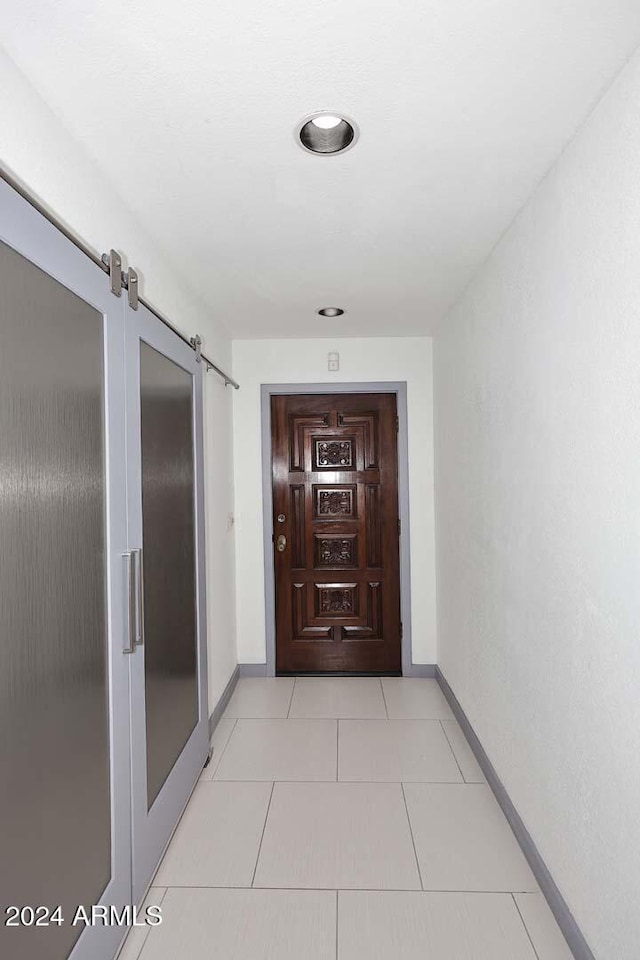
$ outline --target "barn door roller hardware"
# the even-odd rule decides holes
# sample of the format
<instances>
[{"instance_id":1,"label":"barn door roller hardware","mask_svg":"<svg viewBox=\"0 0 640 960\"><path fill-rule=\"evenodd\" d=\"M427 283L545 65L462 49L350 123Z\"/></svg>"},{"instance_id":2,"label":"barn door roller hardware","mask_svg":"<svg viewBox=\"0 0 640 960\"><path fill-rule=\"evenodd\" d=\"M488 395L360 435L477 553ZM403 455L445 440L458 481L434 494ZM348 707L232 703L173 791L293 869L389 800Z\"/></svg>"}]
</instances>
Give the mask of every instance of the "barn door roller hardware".
<instances>
[{"instance_id":1,"label":"barn door roller hardware","mask_svg":"<svg viewBox=\"0 0 640 960\"><path fill-rule=\"evenodd\" d=\"M114 295L120 297L124 286L128 291L129 303L133 309L137 309L138 303L142 303L145 307L187 344L194 346L166 317L139 296L138 289L138 273L130 268L128 274L123 276L121 257L117 250L111 249L109 254L104 253L101 257L50 211L16 179L7 170L0 166L0 177L94 263L109 275L110 289ZM201 353L207 372L213 371L224 380L225 386L230 385L239 390L239 384L208 358L205 354Z\"/></svg>"},{"instance_id":2,"label":"barn door roller hardware","mask_svg":"<svg viewBox=\"0 0 640 960\"><path fill-rule=\"evenodd\" d=\"M188 339L165 317L139 296L139 280L137 271L130 267L126 275L122 270L122 262L121 257L116 250L111 249L109 254L104 253L101 258L100 265L109 275L111 292L120 298L123 288L127 289L128 295L128 301L133 310L137 310L140 302L186 343L190 345L196 353L197 362L204 360L206 367L206 372L213 371L219 375L224 381L225 386L230 385L239 390L239 384L208 358L202 351L202 338L198 335Z\"/></svg>"}]
</instances>

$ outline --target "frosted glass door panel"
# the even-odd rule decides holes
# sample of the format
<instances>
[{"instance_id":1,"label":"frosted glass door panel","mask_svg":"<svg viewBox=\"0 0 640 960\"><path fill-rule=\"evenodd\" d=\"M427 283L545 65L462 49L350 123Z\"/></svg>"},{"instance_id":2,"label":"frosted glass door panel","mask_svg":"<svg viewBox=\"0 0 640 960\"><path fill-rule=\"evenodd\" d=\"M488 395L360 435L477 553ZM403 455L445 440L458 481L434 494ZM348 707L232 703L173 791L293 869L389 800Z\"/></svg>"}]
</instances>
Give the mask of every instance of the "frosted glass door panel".
<instances>
[{"instance_id":1,"label":"frosted glass door panel","mask_svg":"<svg viewBox=\"0 0 640 960\"><path fill-rule=\"evenodd\" d=\"M202 367L193 350L141 303L136 311L125 304L126 357L127 375L128 512L129 550L141 559L136 623L137 643L129 661L131 685L133 872L133 896L137 900L144 892L201 771L208 748L203 478L202 455Z\"/></svg>"},{"instance_id":2,"label":"frosted glass door panel","mask_svg":"<svg viewBox=\"0 0 640 960\"><path fill-rule=\"evenodd\" d=\"M106 511L103 315L5 243L0 243L0 596L0 902L4 905L61 905L65 916L71 916L77 905L98 903L111 877L110 743L108 726ZM56 926L11 930L0 925L0 955L23 960L57 960L68 955L83 927Z\"/></svg>"},{"instance_id":3,"label":"frosted glass door panel","mask_svg":"<svg viewBox=\"0 0 640 960\"><path fill-rule=\"evenodd\" d=\"M151 806L198 722L197 646L193 419L193 378L189 373L141 340L140 345L140 390L144 620L147 769L147 807Z\"/></svg>"}]
</instances>

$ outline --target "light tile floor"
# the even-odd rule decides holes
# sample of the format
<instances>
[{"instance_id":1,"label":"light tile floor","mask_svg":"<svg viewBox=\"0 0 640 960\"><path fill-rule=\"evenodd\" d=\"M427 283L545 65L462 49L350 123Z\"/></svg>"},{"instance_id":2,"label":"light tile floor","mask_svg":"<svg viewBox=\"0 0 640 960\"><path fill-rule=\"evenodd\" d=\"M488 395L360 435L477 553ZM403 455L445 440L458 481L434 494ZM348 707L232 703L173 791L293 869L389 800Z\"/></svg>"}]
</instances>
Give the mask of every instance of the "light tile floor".
<instances>
[{"instance_id":1,"label":"light tile floor","mask_svg":"<svg viewBox=\"0 0 640 960\"><path fill-rule=\"evenodd\" d=\"M203 773L145 900L162 906L163 924L152 928L136 928L126 941L119 960L302 960L572 960L568 948L450 708L434 680L387 678L242 679L212 737L212 760Z\"/></svg>"}]
</instances>

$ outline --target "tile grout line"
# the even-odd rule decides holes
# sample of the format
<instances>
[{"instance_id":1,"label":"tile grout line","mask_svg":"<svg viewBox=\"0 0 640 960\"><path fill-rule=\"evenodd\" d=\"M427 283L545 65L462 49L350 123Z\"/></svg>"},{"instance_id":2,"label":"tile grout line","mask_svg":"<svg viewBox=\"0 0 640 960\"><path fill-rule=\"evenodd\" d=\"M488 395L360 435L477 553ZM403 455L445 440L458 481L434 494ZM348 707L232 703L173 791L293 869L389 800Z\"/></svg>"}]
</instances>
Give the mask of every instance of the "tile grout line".
<instances>
[{"instance_id":1,"label":"tile grout line","mask_svg":"<svg viewBox=\"0 0 640 960\"><path fill-rule=\"evenodd\" d=\"M147 944L152 928L147 927L145 933L140 949L134 958L133 956L130 960L140 960L143 952ZM159 903L154 905L161 907L169 888L165 887ZM126 943L126 937L121 951L118 952L118 958L123 951ZM150 892L153 886L151 886L144 902L146 903Z\"/></svg>"},{"instance_id":2,"label":"tile grout line","mask_svg":"<svg viewBox=\"0 0 640 960\"><path fill-rule=\"evenodd\" d=\"M421 890L425 892L425 889L420 867L412 826L408 809L408 806L403 781L400 784L404 802L406 814L410 832L418 874L420 882Z\"/></svg>"},{"instance_id":3,"label":"tile grout line","mask_svg":"<svg viewBox=\"0 0 640 960\"><path fill-rule=\"evenodd\" d=\"M265 832L273 794L275 785L275 781L273 781L264 821L263 828L257 853L255 865L250 886L252 889L254 886L257 869Z\"/></svg>"},{"instance_id":4,"label":"tile grout line","mask_svg":"<svg viewBox=\"0 0 640 960\"><path fill-rule=\"evenodd\" d=\"M337 732L336 741L336 783L339 779L339 730L340 718L336 718L336 728Z\"/></svg>"},{"instance_id":5,"label":"tile grout line","mask_svg":"<svg viewBox=\"0 0 640 960\"><path fill-rule=\"evenodd\" d=\"M297 681L297 677L293 677L294 681L291 690L286 719L289 719L295 691Z\"/></svg>"},{"instance_id":6,"label":"tile grout line","mask_svg":"<svg viewBox=\"0 0 640 960\"><path fill-rule=\"evenodd\" d=\"M463 772L452 744L448 736L442 720L441 718L439 721L442 731L449 746L450 751L453 756L462 778L462 783L467 783L466 779Z\"/></svg>"},{"instance_id":7,"label":"tile grout line","mask_svg":"<svg viewBox=\"0 0 640 960\"><path fill-rule=\"evenodd\" d=\"M496 896L511 897L516 894L531 895L541 895L540 891L522 890L515 891L502 889L491 889L483 890L473 889L429 888L421 889L414 887L354 887L339 887L340 892L394 893L439 894L483 896ZM262 886L226 885L204 885L200 883L191 885L170 884L166 890L221 890L264 891L315 892L335 892L336 888L334 885L327 887Z\"/></svg>"},{"instance_id":8,"label":"tile grout line","mask_svg":"<svg viewBox=\"0 0 640 960\"><path fill-rule=\"evenodd\" d=\"M336 889L336 950L336 960L338 960L339 954L339 934L338 930L339 914L339 891L340 890Z\"/></svg>"},{"instance_id":9,"label":"tile grout line","mask_svg":"<svg viewBox=\"0 0 640 960\"><path fill-rule=\"evenodd\" d=\"M515 896L515 893L511 892L511 896L516 909L532 947L534 953L537 960L540 960L539 955L530 933Z\"/></svg>"},{"instance_id":10,"label":"tile grout line","mask_svg":"<svg viewBox=\"0 0 640 960\"><path fill-rule=\"evenodd\" d=\"M211 776L211 781L213 781L222 761L236 728L239 718L235 718L233 722L233 726L228 738L225 744L221 754L213 770Z\"/></svg>"},{"instance_id":11,"label":"tile grout line","mask_svg":"<svg viewBox=\"0 0 640 960\"><path fill-rule=\"evenodd\" d=\"M263 783L304 784L332 784L339 783L362 784L373 786L393 784L398 784L398 780L377 780L365 779L361 780L343 779L338 781L334 778L310 779L275 779L266 776L261 779L252 778L234 779L221 778L215 781L205 781L205 782L228 783L244 784L251 783ZM486 786L487 784L474 782L468 783L457 780L414 780L406 778L403 782L407 784L428 786L447 785L478 787Z\"/></svg>"},{"instance_id":12,"label":"tile grout line","mask_svg":"<svg viewBox=\"0 0 640 960\"><path fill-rule=\"evenodd\" d=\"M381 678L379 678L379 681L381 689L384 705L385 706L386 720L390 720L388 708L385 694L384 689Z\"/></svg>"}]
</instances>

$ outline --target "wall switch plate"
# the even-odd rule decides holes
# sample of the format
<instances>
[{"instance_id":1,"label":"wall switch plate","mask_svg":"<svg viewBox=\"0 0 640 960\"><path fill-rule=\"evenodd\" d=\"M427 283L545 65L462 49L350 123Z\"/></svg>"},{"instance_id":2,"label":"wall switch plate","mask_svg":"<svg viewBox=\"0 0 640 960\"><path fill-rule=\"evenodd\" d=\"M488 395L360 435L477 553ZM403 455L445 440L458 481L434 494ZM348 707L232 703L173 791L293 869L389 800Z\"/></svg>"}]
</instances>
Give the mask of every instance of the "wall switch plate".
<instances>
[{"instance_id":1,"label":"wall switch plate","mask_svg":"<svg viewBox=\"0 0 640 960\"><path fill-rule=\"evenodd\" d=\"M339 371L339 353L335 352L329 352L328 355L328 370L333 372Z\"/></svg>"}]
</instances>

